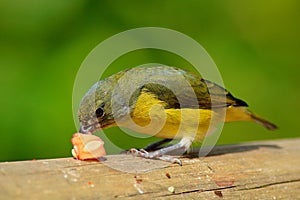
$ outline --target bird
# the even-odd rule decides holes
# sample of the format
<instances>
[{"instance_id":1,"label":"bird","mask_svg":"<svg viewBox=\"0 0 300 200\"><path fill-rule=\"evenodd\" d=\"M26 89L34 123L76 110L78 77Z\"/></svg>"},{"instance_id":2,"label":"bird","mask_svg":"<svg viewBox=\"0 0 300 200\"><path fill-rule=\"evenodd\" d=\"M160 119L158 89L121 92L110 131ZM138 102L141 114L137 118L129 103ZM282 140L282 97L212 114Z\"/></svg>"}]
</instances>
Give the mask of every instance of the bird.
<instances>
[{"instance_id":1,"label":"bird","mask_svg":"<svg viewBox=\"0 0 300 200\"><path fill-rule=\"evenodd\" d=\"M91 134L99 130L115 126L123 127L140 133L162 138L162 140L149 145L143 149L137 149L133 148L129 151L138 156L150 159L156 159L163 160L168 162L181 164L180 158L168 156L168 153L178 150L184 152L188 150L192 144L201 142L207 134L214 131L217 125L224 122L247 121L255 122L270 130L278 129L276 125L256 115L248 109L248 104L244 101L235 97L223 87L211 81L204 79L200 74L179 68L167 66L153 66L151 67L136 67L127 69L119 72L97 82L91 87L83 97L80 103L78 111L78 117L80 124L80 128L79 132L82 134ZM174 139L179 139L178 143L168 146L161 147L161 145Z\"/></svg>"}]
</instances>

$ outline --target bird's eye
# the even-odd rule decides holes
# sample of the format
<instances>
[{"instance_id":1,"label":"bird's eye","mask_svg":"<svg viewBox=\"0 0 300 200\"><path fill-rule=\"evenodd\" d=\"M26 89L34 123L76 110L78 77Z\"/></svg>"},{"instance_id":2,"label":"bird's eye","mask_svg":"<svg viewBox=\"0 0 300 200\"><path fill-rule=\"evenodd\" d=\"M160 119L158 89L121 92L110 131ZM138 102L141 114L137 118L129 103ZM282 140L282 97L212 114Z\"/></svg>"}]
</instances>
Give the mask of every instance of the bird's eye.
<instances>
[{"instance_id":1,"label":"bird's eye","mask_svg":"<svg viewBox=\"0 0 300 200\"><path fill-rule=\"evenodd\" d=\"M104 111L103 108L99 107L101 108L98 108L95 112L97 118L99 118L103 116L104 115Z\"/></svg>"}]
</instances>

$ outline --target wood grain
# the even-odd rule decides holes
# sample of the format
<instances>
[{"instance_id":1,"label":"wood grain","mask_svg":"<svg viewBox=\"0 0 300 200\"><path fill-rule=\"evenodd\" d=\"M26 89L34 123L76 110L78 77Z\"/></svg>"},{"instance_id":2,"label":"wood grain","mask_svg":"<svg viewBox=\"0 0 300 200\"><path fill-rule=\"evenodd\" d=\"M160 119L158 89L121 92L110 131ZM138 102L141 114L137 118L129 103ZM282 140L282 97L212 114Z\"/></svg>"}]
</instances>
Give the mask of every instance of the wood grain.
<instances>
[{"instance_id":1,"label":"wood grain","mask_svg":"<svg viewBox=\"0 0 300 200\"><path fill-rule=\"evenodd\" d=\"M106 161L100 162L77 161L72 158L68 158L0 163L0 199L82 199L201 199L300 199L300 138L294 139L260 142L216 147L208 156L199 158L196 154L182 158L183 166L176 165L154 160L148 160L127 155L114 155L106 157Z\"/></svg>"}]
</instances>

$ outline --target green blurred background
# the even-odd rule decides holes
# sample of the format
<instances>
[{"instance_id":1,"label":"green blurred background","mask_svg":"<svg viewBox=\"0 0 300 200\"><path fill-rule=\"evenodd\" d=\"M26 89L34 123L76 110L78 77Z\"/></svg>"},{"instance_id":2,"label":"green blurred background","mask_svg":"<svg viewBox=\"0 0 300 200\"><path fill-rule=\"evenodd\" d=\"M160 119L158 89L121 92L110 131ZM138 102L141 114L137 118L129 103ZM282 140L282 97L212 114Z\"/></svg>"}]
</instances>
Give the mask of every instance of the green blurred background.
<instances>
[{"instance_id":1,"label":"green blurred background","mask_svg":"<svg viewBox=\"0 0 300 200\"><path fill-rule=\"evenodd\" d=\"M157 1L82 1L76 0L70 1L30 0L26 1L2 0L0 4L0 35L1 95L0 102L1 108L0 123L0 161L63 157L70 156L70 140L72 133L76 132L72 114L72 89L77 71L87 55L98 43L115 34L129 29L148 26L164 27L179 31L197 40L208 52L216 63L222 75L226 87L236 96L247 101L252 110L275 123L281 128L277 131L270 132L255 124L242 122L226 124L219 140L219 144L236 143L248 141L295 137L300 137L298 122L300 109L299 103L300 39L300 0L276 1L245 1L233 0L181 1L177 0ZM149 62L161 62L179 67L184 62L165 52L145 50L124 55L116 61L106 75L119 70ZM105 131L113 138L120 139L116 142L124 148L141 147L151 140L127 137L116 128Z\"/></svg>"}]
</instances>

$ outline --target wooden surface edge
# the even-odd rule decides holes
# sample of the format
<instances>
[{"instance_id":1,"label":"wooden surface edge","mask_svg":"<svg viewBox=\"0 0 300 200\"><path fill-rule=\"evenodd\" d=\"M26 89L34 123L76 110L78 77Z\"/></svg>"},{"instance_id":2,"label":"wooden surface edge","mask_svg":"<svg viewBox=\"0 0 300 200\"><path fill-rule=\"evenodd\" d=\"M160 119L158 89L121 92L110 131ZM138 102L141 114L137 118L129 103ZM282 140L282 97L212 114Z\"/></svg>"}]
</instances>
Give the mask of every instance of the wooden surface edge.
<instances>
[{"instance_id":1,"label":"wooden surface edge","mask_svg":"<svg viewBox=\"0 0 300 200\"><path fill-rule=\"evenodd\" d=\"M162 161L142 159L128 155L117 155L107 156L104 162L96 162L78 161L71 158L64 158L0 163L0 199L120 199L180 199L184 198L193 199L205 198L206 199L295 199L300 198L300 138L289 139L247 143L234 145L218 146L207 156L199 158L196 154L182 158L183 166L174 164L170 165Z\"/></svg>"}]
</instances>

